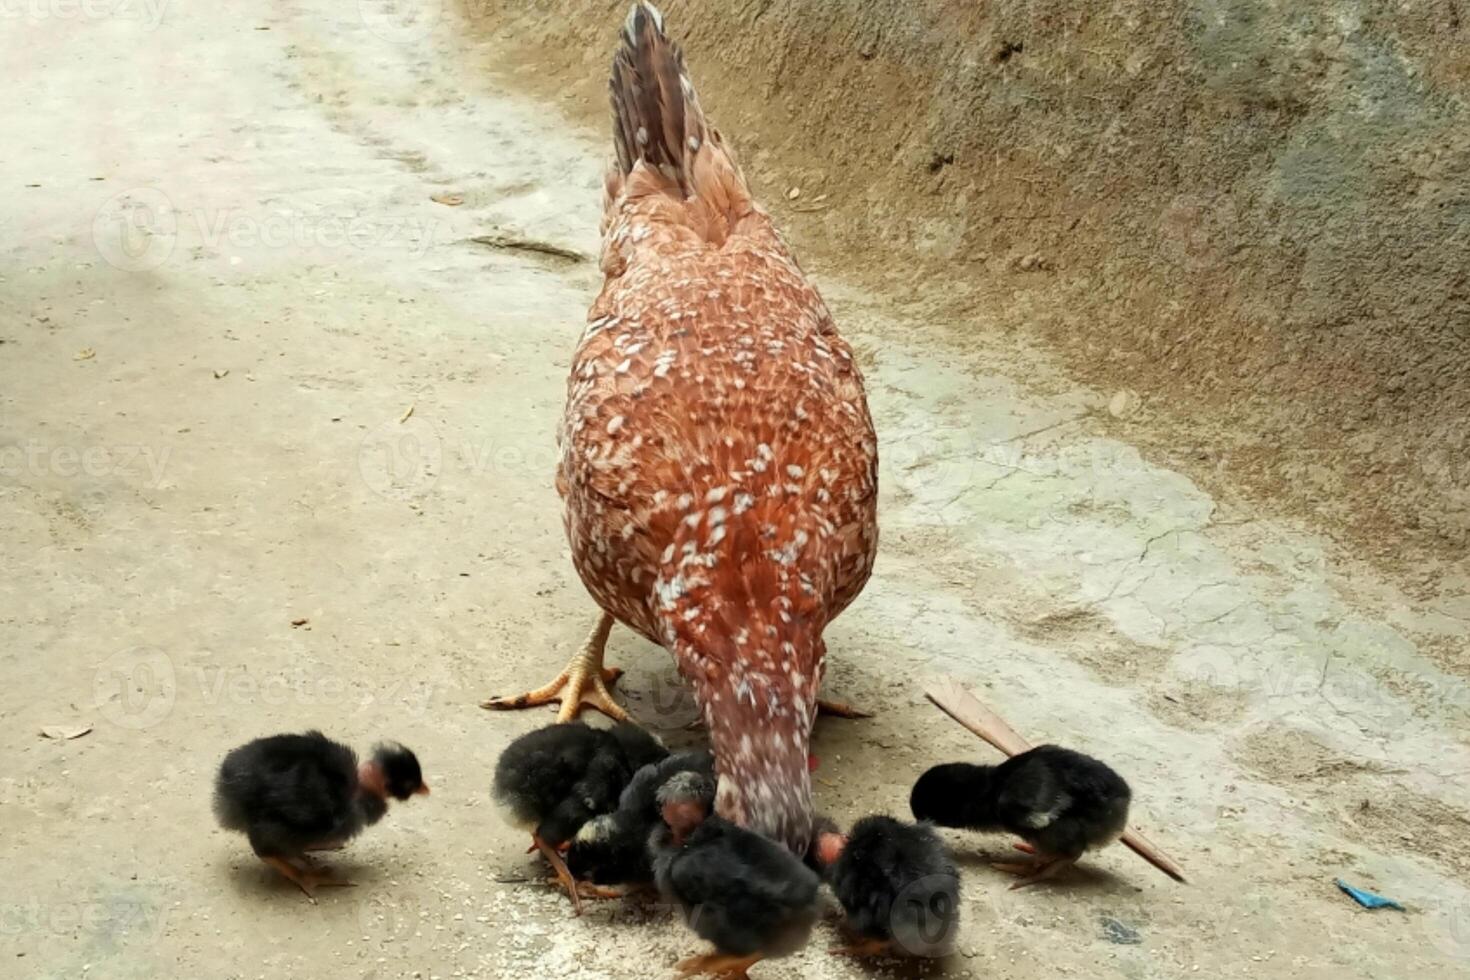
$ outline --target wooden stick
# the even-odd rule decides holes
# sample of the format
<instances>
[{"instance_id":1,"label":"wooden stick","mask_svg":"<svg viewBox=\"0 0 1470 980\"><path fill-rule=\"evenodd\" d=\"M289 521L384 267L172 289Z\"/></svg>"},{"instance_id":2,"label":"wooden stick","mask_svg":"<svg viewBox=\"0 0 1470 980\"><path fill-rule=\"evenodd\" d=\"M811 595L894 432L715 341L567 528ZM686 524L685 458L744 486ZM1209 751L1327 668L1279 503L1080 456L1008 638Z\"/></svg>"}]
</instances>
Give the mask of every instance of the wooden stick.
<instances>
[{"instance_id":1,"label":"wooden stick","mask_svg":"<svg viewBox=\"0 0 1470 980\"><path fill-rule=\"evenodd\" d=\"M933 703L957 722L1009 757L1024 752L1033 747L996 713L983 704L954 677L942 676L931 681L925 688L925 694ZM1186 882L1182 868L1155 845L1135 830L1127 828L1120 838L1125 845L1171 878L1182 883Z\"/></svg>"}]
</instances>

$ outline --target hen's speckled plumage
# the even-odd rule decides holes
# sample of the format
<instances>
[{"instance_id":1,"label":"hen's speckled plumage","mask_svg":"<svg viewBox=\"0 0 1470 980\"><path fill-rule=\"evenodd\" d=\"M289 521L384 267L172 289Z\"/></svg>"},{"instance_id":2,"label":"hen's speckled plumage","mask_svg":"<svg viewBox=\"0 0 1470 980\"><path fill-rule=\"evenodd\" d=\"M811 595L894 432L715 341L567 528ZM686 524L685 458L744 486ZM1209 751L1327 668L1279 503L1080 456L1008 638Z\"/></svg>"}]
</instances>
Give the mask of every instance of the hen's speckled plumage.
<instances>
[{"instance_id":1,"label":"hen's speckled plumage","mask_svg":"<svg viewBox=\"0 0 1470 980\"><path fill-rule=\"evenodd\" d=\"M810 830L809 736L824 668L823 628L857 597L870 575L876 547L877 448L861 374L826 307L763 210L757 207L729 150L701 113L677 46L665 36L658 11L640 2L629 15L610 81L619 161L607 178L601 265L606 279L576 351L559 439L562 451L557 484L565 500L565 524L576 569L598 604L623 623L670 650L694 690L711 733L720 779L717 813L804 851Z\"/></svg>"}]
</instances>

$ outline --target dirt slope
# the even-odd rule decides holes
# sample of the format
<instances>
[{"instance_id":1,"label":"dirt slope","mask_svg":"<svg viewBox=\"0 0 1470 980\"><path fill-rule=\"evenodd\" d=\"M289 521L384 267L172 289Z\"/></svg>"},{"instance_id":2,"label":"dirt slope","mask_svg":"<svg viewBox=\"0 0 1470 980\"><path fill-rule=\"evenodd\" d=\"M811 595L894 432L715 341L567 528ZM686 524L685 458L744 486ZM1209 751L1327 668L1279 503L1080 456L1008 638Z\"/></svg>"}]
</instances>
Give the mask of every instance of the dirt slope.
<instances>
[{"instance_id":1,"label":"dirt slope","mask_svg":"<svg viewBox=\"0 0 1470 980\"><path fill-rule=\"evenodd\" d=\"M1470 541L1470 277L1470 16L1461 0L1404 5L1353 0L1280 4L1199 0L1187 4L1034 2L745 0L715 4L668 0L666 14L688 43L706 107L732 135L769 200L802 189L783 211L806 253L910 298L916 316L957 321L951 340L966 347L974 316L1049 342L1076 376L1106 387L1136 389L1147 411L1175 425L1150 451L1208 481L1249 486L1273 507L1312 519L1353 548L1402 569L1437 556L1455 560ZM469 11L515 65L515 79L596 120L603 111L600 71L622 0L572 0L555 7L469 0Z\"/></svg>"}]
</instances>

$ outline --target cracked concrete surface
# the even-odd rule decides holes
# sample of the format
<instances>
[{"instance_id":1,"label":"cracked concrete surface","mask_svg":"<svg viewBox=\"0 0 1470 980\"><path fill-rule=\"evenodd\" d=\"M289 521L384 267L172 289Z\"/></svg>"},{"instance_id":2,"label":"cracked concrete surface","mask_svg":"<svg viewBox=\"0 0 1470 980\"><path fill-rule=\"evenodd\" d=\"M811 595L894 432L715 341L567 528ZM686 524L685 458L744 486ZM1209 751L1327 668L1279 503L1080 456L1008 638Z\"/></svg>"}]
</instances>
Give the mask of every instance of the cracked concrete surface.
<instances>
[{"instance_id":1,"label":"cracked concrete surface","mask_svg":"<svg viewBox=\"0 0 1470 980\"><path fill-rule=\"evenodd\" d=\"M16 79L0 205L7 259L0 276L0 538L9 562L0 590L4 771L0 773L0 825L12 887L0 907L0 958L17 977L658 976L696 945L663 908L614 902L573 920L487 801L496 752L546 715L488 716L479 699L545 679L584 636L594 612L569 565L552 481L553 433L572 344L597 281L592 263L469 241L484 234L595 254L603 141L517 95L447 12L422 34L318 0L209 9L169 5L160 20L23 17L0 36ZM871 586L829 632L833 694L880 712L876 720L819 725L818 801L841 817L904 809L908 785L929 763L991 754L922 700L918 682L929 671L959 674L1029 738L1069 744L1107 758L1134 783L1137 822L1187 867L1192 884L1177 887L1116 847L1090 858L1066 884L1011 894L984 863L1005 841L952 835L966 872L961 949L949 962L876 971L982 977L1460 976L1470 962L1466 630L1470 600L1426 607L1299 529L1217 498L1139 456L1105 394L1076 389L1009 334L964 357L942 346L928 325L825 268L813 271L863 361L882 444L882 553ZM397 736L422 756L435 795L402 807L331 862L359 884L308 906L211 822L207 790L219 757L249 736L313 725L360 746ZM618 629L610 647L632 712L678 745L693 711L664 653ZM858 977L867 970L825 955L828 928L798 957L757 968L763 977ZM1336 876L1399 898L1409 912L1363 913L1332 887ZM38 739L43 724L92 723L76 741Z\"/></svg>"}]
</instances>

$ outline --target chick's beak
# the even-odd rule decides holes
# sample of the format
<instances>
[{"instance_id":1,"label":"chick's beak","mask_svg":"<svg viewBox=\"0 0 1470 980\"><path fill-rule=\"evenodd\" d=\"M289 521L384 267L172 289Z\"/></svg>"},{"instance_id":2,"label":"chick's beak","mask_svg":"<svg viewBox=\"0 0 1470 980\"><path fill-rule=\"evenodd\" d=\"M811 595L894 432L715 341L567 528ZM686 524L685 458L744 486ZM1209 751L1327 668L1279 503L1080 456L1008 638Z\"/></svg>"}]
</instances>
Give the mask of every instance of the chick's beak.
<instances>
[{"instance_id":1,"label":"chick's beak","mask_svg":"<svg viewBox=\"0 0 1470 980\"><path fill-rule=\"evenodd\" d=\"M425 783L421 783L418 788L414 791L414 795L423 795L425 796L430 795L430 787Z\"/></svg>"}]
</instances>

